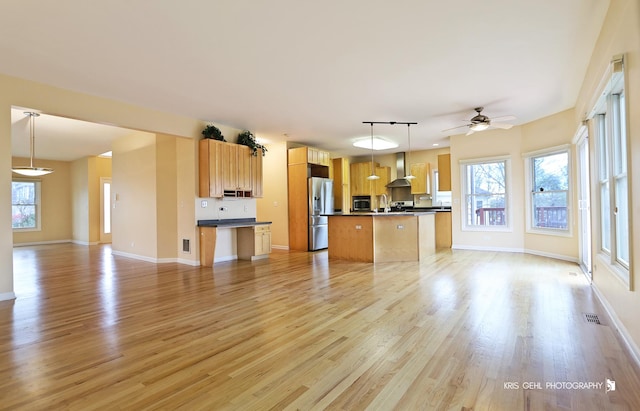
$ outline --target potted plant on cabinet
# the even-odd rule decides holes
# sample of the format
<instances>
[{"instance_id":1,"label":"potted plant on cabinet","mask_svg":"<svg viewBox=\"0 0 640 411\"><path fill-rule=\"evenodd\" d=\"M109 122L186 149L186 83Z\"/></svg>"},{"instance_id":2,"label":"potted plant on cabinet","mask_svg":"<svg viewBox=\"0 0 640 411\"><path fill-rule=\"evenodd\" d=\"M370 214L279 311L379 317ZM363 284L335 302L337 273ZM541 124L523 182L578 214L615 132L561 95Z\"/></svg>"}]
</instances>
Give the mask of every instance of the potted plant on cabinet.
<instances>
[{"instance_id":1,"label":"potted plant on cabinet","mask_svg":"<svg viewBox=\"0 0 640 411\"><path fill-rule=\"evenodd\" d=\"M257 142L253 133L247 130L246 130L238 135L238 139L237 143L248 146L252 151L252 155L256 156L258 150L262 150L262 155L264 156L266 154L267 148L263 145Z\"/></svg>"},{"instance_id":2,"label":"potted plant on cabinet","mask_svg":"<svg viewBox=\"0 0 640 411\"><path fill-rule=\"evenodd\" d=\"M207 139L212 139L220 141L227 142L226 141L222 133L218 128L211 124L209 124L204 128L202 132L203 136Z\"/></svg>"}]
</instances>

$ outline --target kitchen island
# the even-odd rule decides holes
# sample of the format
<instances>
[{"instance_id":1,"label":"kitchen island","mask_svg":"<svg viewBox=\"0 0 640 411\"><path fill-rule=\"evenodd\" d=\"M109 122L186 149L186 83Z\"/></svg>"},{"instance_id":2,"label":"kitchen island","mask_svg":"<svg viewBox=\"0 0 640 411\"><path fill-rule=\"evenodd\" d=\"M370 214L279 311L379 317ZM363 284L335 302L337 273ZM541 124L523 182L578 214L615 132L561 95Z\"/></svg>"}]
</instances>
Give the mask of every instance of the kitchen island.
<instances>
[{"instance_id":1,"label":"kitchen island","mask_svg":"<svg viewBox=\"0 0 640 411\"><path fill-rule=\"evenodd\" d=\"M418 261L435 253L435 212L416 212L362 213L355 213L333 214L328 216L328 255L330 259L337 259L353 261L370 262Z\"/></svg>"}]
</instances>

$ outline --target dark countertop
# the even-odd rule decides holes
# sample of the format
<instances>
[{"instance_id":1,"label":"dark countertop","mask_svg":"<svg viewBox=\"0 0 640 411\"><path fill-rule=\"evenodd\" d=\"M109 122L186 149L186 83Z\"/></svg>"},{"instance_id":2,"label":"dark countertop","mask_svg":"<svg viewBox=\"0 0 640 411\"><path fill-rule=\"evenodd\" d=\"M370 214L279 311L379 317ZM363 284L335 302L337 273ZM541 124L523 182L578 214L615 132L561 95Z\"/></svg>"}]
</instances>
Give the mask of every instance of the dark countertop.
<instances>
[{"instance_id":1,"label":"dark countertop","mask_svg":"<svg viewBox=\"0 0 640 411\"><path fill-rule=\"evenodd\" d=\"M405 211L395 211L384 213L386 212L351 212L341 213L343 212L328 214L323 214L323 216L343 216L347 217L368 216L378 217L393 216L417 216L427 214L434 214L436 210L424 210L420 211L412 210Z\"/></svg>"},{"instance_id":2,"label":"dark countertop","mask_svg":"<svg viewBox=\"0 0 640 411\"><path fill-rule=\"evenodd\" d=\"M433 206L429 207L414 207L413 210L415 212L425 211L444 212L451 212L451 206Z\"/></svg>"},{"instance_id":3,"label":"dark countertop","mask_svg":"<svg viewBox=\"0 0 640 411\"><path fill-rule=\"evenodd\" d=\"M228 219L206 220L197 220L197 227L221 227L225 228L238 227L243 227L259 225L272 224L272 222L262 221L258 221L254 218L240 218L236 219Z\"/></svg>"}]
</instances>

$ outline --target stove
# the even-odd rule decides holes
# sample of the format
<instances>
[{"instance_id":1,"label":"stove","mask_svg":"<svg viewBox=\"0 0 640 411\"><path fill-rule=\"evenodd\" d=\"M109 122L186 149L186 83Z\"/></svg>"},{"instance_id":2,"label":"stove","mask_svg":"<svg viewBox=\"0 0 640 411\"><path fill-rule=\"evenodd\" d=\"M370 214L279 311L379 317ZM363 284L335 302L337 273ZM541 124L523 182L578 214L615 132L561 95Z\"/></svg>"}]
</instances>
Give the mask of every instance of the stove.
<instances>
[{"instance_id":1,"label":"stove","mask_svg":"<svg viewBox=\"0 0 640 411\"><path fill-rule=\"evenodd\" d=\"M406 200L401 200L403 201L394 201L390 202L390 206L392 209L396 209L400 210L409 208L413 208L415 202Z\"/></svg>"}]
</instances>

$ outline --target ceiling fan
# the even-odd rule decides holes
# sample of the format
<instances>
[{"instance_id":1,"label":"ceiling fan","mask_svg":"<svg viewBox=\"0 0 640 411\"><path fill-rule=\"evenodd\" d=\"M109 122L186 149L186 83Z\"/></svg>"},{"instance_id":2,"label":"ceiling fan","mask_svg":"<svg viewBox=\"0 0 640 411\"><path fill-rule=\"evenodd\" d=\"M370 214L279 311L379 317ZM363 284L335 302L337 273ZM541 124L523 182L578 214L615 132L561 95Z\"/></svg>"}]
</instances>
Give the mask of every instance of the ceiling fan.
<instances>
[{"instance_id":1,"label":"ceiling fan","mask_svg":"<svg viewBox=\"0 0 640 411\"><path fill-rule=\"evenodd\" d=\"M478 113L470 119L468 124L463 125L444 130L442 131L448 131L463 127L468 127L469 131L465 134L468 135L472 134L476 132L485 130L489 128L510 129L513 125L508 123L498 122L494 120L499 120L504 121L513 120L517 117L513 116L505 116L499 117L492 119L486 116L481 113L484 107L476 107L474 110Z\"/></svg>"}]
</instances>

